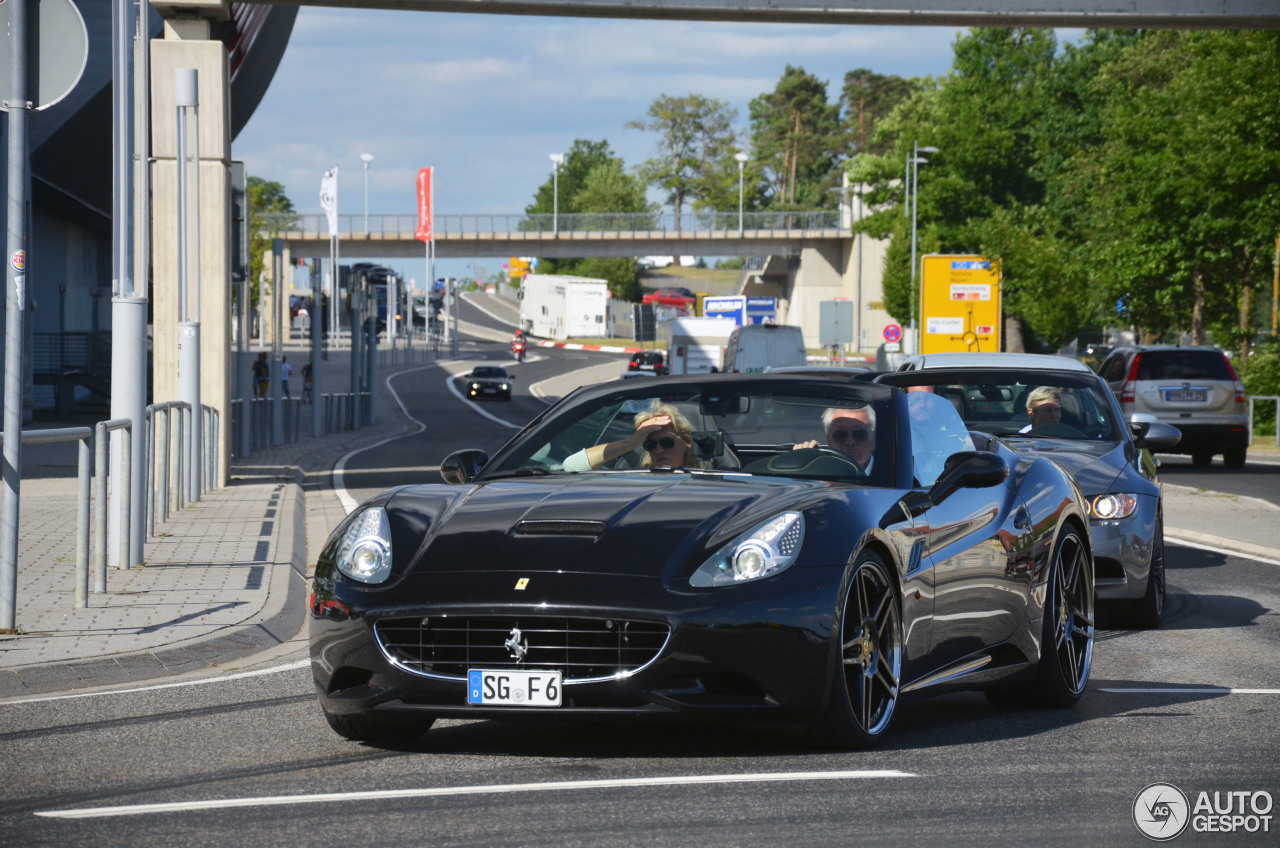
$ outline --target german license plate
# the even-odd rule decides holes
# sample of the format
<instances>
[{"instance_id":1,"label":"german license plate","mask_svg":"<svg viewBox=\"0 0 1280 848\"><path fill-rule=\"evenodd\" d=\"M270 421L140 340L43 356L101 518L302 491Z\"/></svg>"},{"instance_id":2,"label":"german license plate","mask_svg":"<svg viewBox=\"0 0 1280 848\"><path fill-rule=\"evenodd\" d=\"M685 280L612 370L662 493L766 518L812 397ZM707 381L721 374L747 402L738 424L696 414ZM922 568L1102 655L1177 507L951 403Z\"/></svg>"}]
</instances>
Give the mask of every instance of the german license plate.
<instances>
[{"instance_id":1,"label":"german license plate","mask_svg":"<svg viewBox=\"0 0 1280 848\"><path fill-rule=\"evenodd\" d=\"M562 694L561 671L530 671L473 669L468 671L468 688L467 703L472 705L489 706L541 707L560 707Z\"/></svg>"},{"instance_id":2,"label":"german license plate","mask_svg":"<svg viewBox=\"0 0 1280 848\"><path fill-rule=\"evenodd\" d=\"M1165 399L1169 402L1204 402L1208 400L1207 392L1195 390L1172 390L1165 392Z\"/></svg>"}]
</instances>

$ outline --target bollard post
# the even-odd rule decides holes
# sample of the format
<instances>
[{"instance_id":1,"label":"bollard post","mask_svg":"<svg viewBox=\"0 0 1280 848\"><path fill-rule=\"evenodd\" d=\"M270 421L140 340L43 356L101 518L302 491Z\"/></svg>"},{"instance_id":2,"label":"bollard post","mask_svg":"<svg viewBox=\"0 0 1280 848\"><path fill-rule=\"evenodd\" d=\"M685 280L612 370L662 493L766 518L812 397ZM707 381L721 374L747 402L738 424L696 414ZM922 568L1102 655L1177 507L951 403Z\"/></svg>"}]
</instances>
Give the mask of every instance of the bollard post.
<instances>
[{"instance_id":1,"label":"bollard post","mask_svg":"<svg viewBox=\"0 0 1280 848\"><path fill-rule=\"evenodd\" d=\"M120 499L120 525L118 570L126 570L132 565L129 526L130 528L132 480L132 424L122 427L123 435L120 440L121 450L121 477L120 484L116 489L116 497Z\"/></svg>"},{"instance_id":2,"label":"bollard post","mask_svg":"<svg viewBox=\"0 0 1280 848\"><path fill-rule=\"evenodd\" d=\"M90 436L84 436L78 440L78 520L77 524L75 608L86 608L88 604L90 539L90 505L91 501L90 480Z\"/></svg>"},{"instance_id":3,"label":"bollard post","mask_svg":"<svg viewBox=\"0 0 1280 848\"><path fill-rule=\"evenodd\" d=\"M94 593L104 593L106 589L107 549L107 460L108 434L105 421L95 424L94 437L96 501L94 505L94 522L97 538L95 549L93 575Z\"/></svg>"}]
</instances>

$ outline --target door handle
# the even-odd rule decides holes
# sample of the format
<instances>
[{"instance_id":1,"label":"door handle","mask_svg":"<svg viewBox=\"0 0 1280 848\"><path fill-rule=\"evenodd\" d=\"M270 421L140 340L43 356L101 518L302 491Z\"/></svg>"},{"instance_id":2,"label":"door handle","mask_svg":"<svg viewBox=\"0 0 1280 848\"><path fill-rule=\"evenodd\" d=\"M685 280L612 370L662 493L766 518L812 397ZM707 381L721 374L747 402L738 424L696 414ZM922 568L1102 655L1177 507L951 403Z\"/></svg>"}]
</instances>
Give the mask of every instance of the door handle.
<instances>
[{"instance_id":1,"label":"door handle","mask_svg":"<svg viewBox=\"0 0 1280 848\"><path fill-rule=\"evenodd\" d=\"M1026 507L1020 505L1015 511L1013 521L1014 526L1020 529L1029 530L1032 524L1030 514Z\"/></svg>"}]
</instances>

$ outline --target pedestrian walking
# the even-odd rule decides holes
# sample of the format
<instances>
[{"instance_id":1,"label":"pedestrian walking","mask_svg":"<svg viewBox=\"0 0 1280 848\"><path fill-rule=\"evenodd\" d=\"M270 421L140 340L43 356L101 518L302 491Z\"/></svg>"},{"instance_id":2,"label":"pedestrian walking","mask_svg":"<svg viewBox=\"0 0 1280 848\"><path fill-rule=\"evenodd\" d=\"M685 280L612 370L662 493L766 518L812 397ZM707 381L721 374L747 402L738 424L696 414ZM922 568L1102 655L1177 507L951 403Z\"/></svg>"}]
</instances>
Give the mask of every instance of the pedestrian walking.
<instances>
[{"instance_id":1,"label":"pedestrian walking","mask_svg":"<svg viewBox=\"0 0 1280 848\"><path fill-rule=\"evenodd\" d=\"M254 397L260 399L267 397L267 392L269 385L269 366L266 352L260 352L257 359L253 362L252 369Z\"/></svg>"},{"instance_id":2,"label":"pedestrian walking","mask_svg":"<svg viewBox=\"0 0 1280 848\"><path fill-rule=\"evenodd\" d=\"M281 374L282 372L282 387L283 393L286 398L291 398L290 383L292 367L288 362L286 357L282 357Z\"/></svg>"},{"instance_id":3,"label":"pedestrian walking","mask_svg":"<svg viewBox=\"0 0 1280 848\"><path fill-rule=\"evenodd\" d=\"M313 379L312 372L312 365L309 360L303 367L301 372L304 382L304 387L303 394L304 402L310 404L312 401Z\"/></svg>"}]
</instances>

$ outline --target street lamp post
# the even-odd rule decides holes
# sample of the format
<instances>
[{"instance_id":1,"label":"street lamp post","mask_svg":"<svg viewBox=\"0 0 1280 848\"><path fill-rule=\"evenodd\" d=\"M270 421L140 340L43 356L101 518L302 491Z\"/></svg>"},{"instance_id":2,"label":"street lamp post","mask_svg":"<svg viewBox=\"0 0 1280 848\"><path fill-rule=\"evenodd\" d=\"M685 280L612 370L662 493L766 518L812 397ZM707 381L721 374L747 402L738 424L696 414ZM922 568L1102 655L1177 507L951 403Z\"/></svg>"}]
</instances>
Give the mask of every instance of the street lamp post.
<instances>
[{"instance_id":1,"label":"street lamp post","mask_svg":"<svg viewBox=\"0 0 1280 848\"><path fill-rule=\"evenodd\" d=\"M553 164L553 234L558 235L558 172L559 168L563 163L565 157L563 153L553 153L548 156Z\"/></svg>"},{"instance_id":2,"label":"street lamp post","mask_svg":"<svg viewBox=\"0 0 1280 848\"><path fill-rule=\"evenodd\" d=\"M920 157L922 153L936 153L940 149L931 146L921 147L917 143L913 143L913 155L908 162L908 195L911 212L911 262L909 291L910 323L913 337L914 353L919 353L920 345L917 324L917 308L915 300L916 286L917 215L918 203L918 164L928 164L928 159Z\"/></svg>"},{"instance_id":3,"label":"street lamp post","mask_svg":"<svg viewBox=\"0 0 1280 848\"><path fill-rule=\"evenodd\" d=\"M369 169L370 162L374 159L373 154L364 153L359 156L363 160L364 180L364 227L365 235L369 236L369 212L368 191Z\"/></svg>"},{"instance_id":4,"label":"street lamp post","mask_svg":"<svg viewBox=\"0 0 1280 848\"><path fill-rule=\"evenodd\" d=\"M743 211L744 201L744 167L749 157L744 152L738 152L734 157L739 165L739 232L740 238L744 233Z\"/></svg>"}]
</instances>

